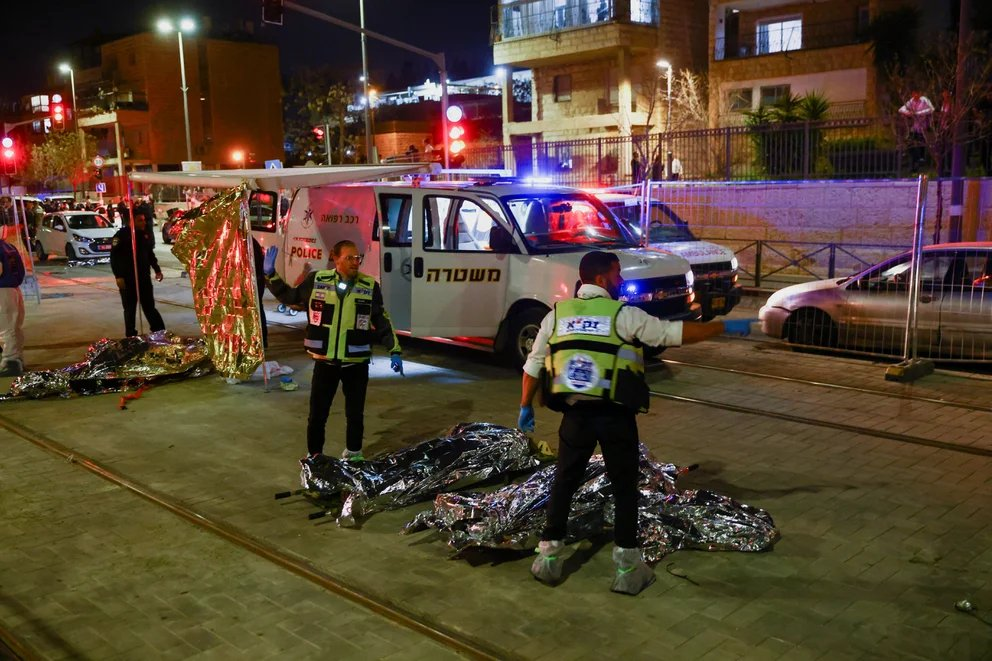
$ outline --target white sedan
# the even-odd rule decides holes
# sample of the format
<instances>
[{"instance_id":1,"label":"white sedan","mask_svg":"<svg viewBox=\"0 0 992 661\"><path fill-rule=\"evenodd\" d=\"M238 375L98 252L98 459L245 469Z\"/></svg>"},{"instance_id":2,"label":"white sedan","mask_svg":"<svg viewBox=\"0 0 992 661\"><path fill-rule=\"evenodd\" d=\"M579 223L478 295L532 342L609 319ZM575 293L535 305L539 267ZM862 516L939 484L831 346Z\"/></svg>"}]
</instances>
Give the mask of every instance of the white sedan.
<instances>
[{"instance_id":1,"label":"white sedan","mask_svg":"<svg viewBox=\"0 0 992 661\"><path fill-rule=\"evenodd\" d=\"M48 214L44 217L38 230L34 248L42 262L51 256L63 256L70 260L108 259L113 238L118 230L106 218L94 212L78 211L68 211Z\"/></svg>"}]
</instances>

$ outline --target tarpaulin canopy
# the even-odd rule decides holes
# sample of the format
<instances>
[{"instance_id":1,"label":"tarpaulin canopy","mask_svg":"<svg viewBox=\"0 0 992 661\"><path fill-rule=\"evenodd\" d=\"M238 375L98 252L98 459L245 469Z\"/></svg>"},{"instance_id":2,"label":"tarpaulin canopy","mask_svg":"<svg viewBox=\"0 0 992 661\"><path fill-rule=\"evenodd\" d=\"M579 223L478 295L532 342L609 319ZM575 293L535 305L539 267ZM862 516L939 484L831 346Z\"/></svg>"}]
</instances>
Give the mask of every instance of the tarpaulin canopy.
<instances>
[{"instance_id":1,"label":"tarpaulin canopy","mask_svg":"<svg viewBox=\"0 0 992 661\"><path fill-rule=\"evenodd\" d=\"M206 187L218 189L235 187L244 183L253 189L266 190L293 189L332 184L365 181L429 171L429 163L415 163L398 165L359 165L307 167L280 169L240 169L205 171L132 172L128 175L133 182Z\"/></svg>"}]
</instances>

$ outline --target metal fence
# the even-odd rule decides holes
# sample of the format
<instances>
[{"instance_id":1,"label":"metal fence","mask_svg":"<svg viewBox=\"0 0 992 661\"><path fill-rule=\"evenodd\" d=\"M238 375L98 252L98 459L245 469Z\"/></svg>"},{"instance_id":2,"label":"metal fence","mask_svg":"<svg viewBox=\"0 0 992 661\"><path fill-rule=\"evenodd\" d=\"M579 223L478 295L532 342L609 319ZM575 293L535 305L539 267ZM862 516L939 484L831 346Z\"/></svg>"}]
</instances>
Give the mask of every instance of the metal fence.
<instances>
[{"instance_id":1,"label":"metal fence","mask_svg":"<svg viewBox=\"0 0 992 661\"><path fill-rule=\"evenodd\" d=\"M467 168L507 168L520 177L537 176L556 184L578 186L617 186L647 179L662 180L672 177L669 155L681 165L680 178L694 180L724 180L868 179L899 178L913 175L912 143L901 126L885 119L842 119L751 127L741 126L641 135L560 141L546 141L516 138L513 145L466 149L462 154ZM992 172L992 150L987 140L968 145L970 171L981 174Z\"/></svg>"},{"instance_id":2,"label":"metal fence","mask_svg":"<svg viewBox=\"0 0 992 661\"><path fill-rule=\"evenodd\" d=\"M943 361L992 362L992 246L979 243L941 244L922 247L917 257L911 250L914 240L914 217L922 214L921 236L929 241L936 220L931 205L937 188L915 180L892 181L729 182L648 182L645 187L644 237L664 236L659 226L685 224L698 238L734 249L743 283L776 289L761 312L764 332L798 346L825 348L875 356L909 356L915 346L919 357Z\"/></svg>"}]
</instances>

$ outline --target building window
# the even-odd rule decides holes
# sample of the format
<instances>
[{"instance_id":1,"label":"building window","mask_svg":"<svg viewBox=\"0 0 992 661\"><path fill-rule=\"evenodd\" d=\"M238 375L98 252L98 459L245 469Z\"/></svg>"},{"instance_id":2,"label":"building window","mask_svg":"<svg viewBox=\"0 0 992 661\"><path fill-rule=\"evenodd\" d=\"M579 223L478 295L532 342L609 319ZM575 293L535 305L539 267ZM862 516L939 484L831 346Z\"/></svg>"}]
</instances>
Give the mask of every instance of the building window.
<instances>
[{"instance_id":1,"label":"building window","mask_svg":"<svg viewBox=\"0 0 992 661\"><path fill-rule=\"evenodd\" d=\"M557 102L564 102L571 101L571 74L554 75L553 86L554 100Z\"/></svg>"},{"instance_id":2,"label":"building window","mask_svg":"<svg viewBox=\"0 0 992 661\"><path fill-rule=\"evenodd\" d=\"M39 95L37 96L32 96L30 101L31 103L31 110L32 114L37 113L49 113L49 95Z\"/></svg>"},{"instance_id":3,"label":"building window","mask_svg":"<svg viewBox=\"0 0 992 661\"><path fill-rule=\"evenodd\" d=\"M619 105L619 69L611 66L608 70L606 83L607 87L606 92L606 96L610 109L614 111L618 109Z\"/></svg>"},{"instance_id":4,"label":"building window","mask_svg":"<svg viewBox=\"0 0 992 661\"><path fill-rule=\"evenodd\" d=\"M800 16L790 18L781 18L758 22L756 28L756 51L759 55L800 49L802 45L802 20Z\"/></svg>"},{"instance_id":5,"label":"building window","mask_svg":"<svg viewBox=\"0 0 992 661\"><path fill-rule=\"evenodd\" d=\"M743 112L750 111L753 106L753 88L740 88L732 90L728 93L728 108L730 112Z\"/></svg>"},{"instance_id":6,"label":"building window","mask_svg":"<svg viewBox=\"0 0 992 661\"><path fill-rule=\"evenodd\" d=\"M762 87L760 89L760 106L769 106L773 105L780 99L789 95L791 91L791 86L787 84L781 85Z\"/></svg>"}]
</instances>

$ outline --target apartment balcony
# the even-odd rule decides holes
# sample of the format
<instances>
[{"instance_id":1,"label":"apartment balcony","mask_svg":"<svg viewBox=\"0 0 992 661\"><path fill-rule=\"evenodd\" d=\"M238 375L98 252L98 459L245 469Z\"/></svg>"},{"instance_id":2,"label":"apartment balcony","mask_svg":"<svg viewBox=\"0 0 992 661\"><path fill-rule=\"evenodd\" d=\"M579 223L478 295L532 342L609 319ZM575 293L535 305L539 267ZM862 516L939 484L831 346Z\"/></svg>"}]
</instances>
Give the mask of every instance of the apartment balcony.
<instances>
[{"instance_id":1,"label":"apartment balcony","mask_svg":"<svg viewBox=\"0 0 992 661\"><path fill-rule=\"evenodd\" d=\"M589 58L620 47L649 50L655 47L659 21L658 0L516 0L508 2L504 0L493 10L492 37L495 64L508 64L524 66Z\"/></svg>"},{"instance_id":2,"label":"apartment balcony","mask_svg":"<svg viewBox=\"0 0 992 661\"><path fill-rule=\"evenodd\" d=\"M798 19L766 24L759 24L753 30L742 30L714 39L713 59L717 61L748 58L779 54L788 52L841 47L867 43L868 39L856 20L849 20L815 23L805 23Z\"/></svg>"}]
</instances>

